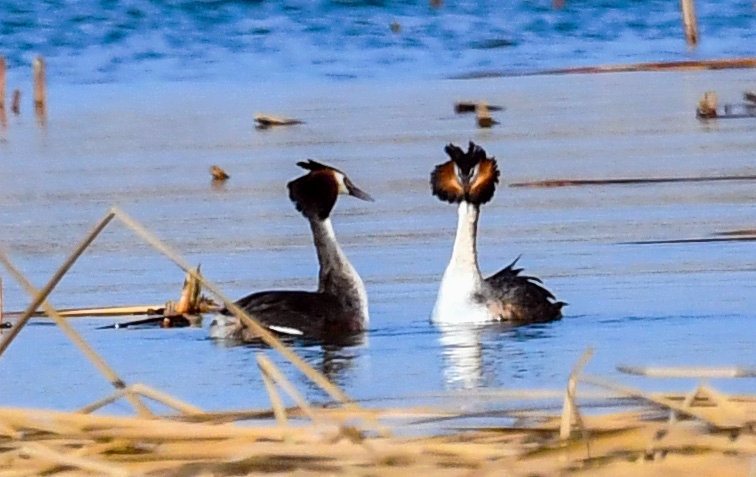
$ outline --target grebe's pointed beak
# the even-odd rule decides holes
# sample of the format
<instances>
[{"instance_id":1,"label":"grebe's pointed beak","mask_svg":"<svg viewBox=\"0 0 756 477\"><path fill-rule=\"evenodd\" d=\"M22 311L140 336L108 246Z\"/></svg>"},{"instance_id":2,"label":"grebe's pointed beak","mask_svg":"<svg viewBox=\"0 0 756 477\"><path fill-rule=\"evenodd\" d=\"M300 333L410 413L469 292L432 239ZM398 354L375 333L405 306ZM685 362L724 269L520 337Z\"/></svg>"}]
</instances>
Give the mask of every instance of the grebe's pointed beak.
<instances>
[{"instance_id":1,"label":"grebe's pointed beak","mask_svg":"<svg viewBox=\"0 0 756 477\"><path fill-rule=\"evenodd\" d=\"M362 200L369 201L373 202L374 200L368 193L362 190L352 183L349 179L345 177L344 180L344 184L346 187L349 195L353 196Z\"/></svg>"}]
</instances>

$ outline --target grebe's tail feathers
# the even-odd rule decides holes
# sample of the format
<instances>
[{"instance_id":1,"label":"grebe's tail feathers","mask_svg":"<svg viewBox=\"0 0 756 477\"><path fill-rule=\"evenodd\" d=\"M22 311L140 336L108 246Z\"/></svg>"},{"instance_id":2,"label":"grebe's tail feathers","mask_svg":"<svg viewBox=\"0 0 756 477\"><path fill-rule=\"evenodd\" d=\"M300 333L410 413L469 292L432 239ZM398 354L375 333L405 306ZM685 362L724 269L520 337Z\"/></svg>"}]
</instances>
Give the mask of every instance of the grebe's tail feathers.
<instances>
[{"instance_id":1,"label":"grebe's tail feathers","mask_svg":"<svg viewBox=\"0 0 756 477\"><path fill-rule=\"evenodd\" d=\"M316 161L312 159L307 159L307 162L303 161L297 162L297 166L307 170L313 171L326 170L326 169L337 170L334 168L326 165Z\"/></svg>"}]
</instances>

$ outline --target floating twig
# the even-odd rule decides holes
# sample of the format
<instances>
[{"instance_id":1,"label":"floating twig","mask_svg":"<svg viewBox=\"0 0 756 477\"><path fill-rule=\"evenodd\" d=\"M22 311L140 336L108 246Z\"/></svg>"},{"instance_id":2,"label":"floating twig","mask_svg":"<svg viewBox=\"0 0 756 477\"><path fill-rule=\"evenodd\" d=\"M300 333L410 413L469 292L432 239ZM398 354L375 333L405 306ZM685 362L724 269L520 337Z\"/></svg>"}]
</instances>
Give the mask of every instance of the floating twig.
<instances>
[{"instance_id":1,"label":"floating twig","mask_svg":"<svg viewBox=\"0 0 756 477\"><path fill-rule=\"evenodd\" d=\"M700 379L709 378L745 378L756 377L756 368L734 367L704 367L700 366L690 367L652 367L630 366L618 365L617 370L624 373L643 376L653 378L696 378Z\"/></svg>"},{"instance_id":2,"label":"floating twig","mask_svg":"<svg viewBox=\"0 0 756 477\"><path fill-rule=\"evenodd\" d=\"M739 68L756 68L756 57L747 57L745 58L660 62L656 62L575 67L562 68L528 71L483 71L451 76L455 79L467 79L497 77L546 75L577 74L590 74L643 71L713 70Z\"/></svg>"},{"instance_id":3,"label":"floating twig","mask_svg":"<svg viewBox=\"0 0 756 477\"><path fill-rule=\"evenodd\" d=\"M655 240L619 242L622 245L641 245L664 244L700 243L729 242L749 242L756 241L756 236L734 236L732 237L702 238L677 239Z\"/></svg>"},{"instance_id":4,"label":"floating twig","mask_svg":"<svg viewBox=\"0 0 756 477\"><path fill-rule=\"evenodd\" d=\"M724 236L739 236L752 235L756 235L756 229L740 229L742 230L737 230L720 232L716 232L715 235Z\"/></svg>"},{"instance_id":5,"label":"floating twig","mask_svg":"<svg viewBox=\"0 0 756 477\"><path fill-rule=\"evenodd\" d=\"M266 129L275 126L285 126L292 125L303 124L303 121L295 119L282 117L278 117L270 115L262 114L255 114L254 119L256 123L256 128L261 129Z\"/></svg>"},{"instance_id":6,"label":"floating twig","mask_svg":"<svg viewBox=\"0 0 756 477\"><path fill-rule=\"evenodd\" d=\"M481 102L471 101L459 101L455 103L454 108L455 113L459 114L470 113L476 112L477 105ZM498 111L505 109L501 106L487 105L488 111Z\"/></svg>"},{"instance_id":7,"label":"floating twig","mask_svg":"<svg viewBox=\"0 0 756 477\"><path fill-rule=\"evenodd\" d=\"M540 181L512 183L508 187L545 188L580 186L613 185L640 184L703 182L732 181L749 181L756 180L756 175L745 175L742 176L691 177L648 178L595 179L556 179Z\"/></svg>"}]
</instances>

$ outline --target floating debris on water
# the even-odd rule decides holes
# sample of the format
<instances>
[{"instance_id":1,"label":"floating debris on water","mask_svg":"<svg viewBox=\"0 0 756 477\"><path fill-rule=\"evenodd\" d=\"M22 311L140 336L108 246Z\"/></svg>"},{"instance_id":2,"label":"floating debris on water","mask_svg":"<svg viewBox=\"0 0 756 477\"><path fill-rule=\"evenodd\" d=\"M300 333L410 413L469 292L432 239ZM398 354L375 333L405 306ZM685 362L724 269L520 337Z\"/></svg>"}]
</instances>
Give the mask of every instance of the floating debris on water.
<instances>
[{"instance_id":1,"label":"floating debris on water","mask_svg":"<svg viewBox=\"0 0 756 477\"><path fill-rule=\"evenodd\" d=\"M708 91L700 101L697 107L696 114L699 119L710 119L714 118L721 119L749 118L756 117L756 103L752 104L748 101L756 101L756 94L748 92L743 93L746 103L741 105L724 104L721 113L717 112L718 107L717 94L712 91Z\"/></svg>"},{"instance_id":2,"label":"floating debris on water","mask_svg":"<svg viewBox=\"0 0 756 477\"><path fill-rule=\"evenodd\" d=\"M218 181L221 182L226 180L231 177L222 169L218 165L214 165L210 167L210 172L214 181Z\"/></svg>"},{"instance_id":3,"label":"floating debris on water","mask_svg":"<svg viewBox=\"0 0 756 477\"><path fill-rule=\"evenodd\" d=\"M751 181L756 180L756 175L745 175L741 176L725 176L703 177L677 177L655 178L630 178L608 179L557 179L527 182L521 182L509 184L509 187L542 188L581 186L619 185L632 184L678 183L691 182L741 181Z\"/></svg>"},{"instance_id":4,"label":"floating debris on water","mask_svg":"<svg viewBox=\"0 0 756 477\"><path fill-rule=\"evenodd\" d=\"M284 126L301 124L305 123L303 121L295 119L283 117L279 117L265 114L255 114L254 119L256 123L256 129L266 129L275 126Z\"/></svg>"},{"instance_id":5,"label":"floating debris on water","mask_svg":"<svg viewBox=\"0 0 756 477\"><path fill-rule=\"evenodd\" d=\"M712 91L707 91L699 102L696 110L696 114L698 118L702 118L706 119L711 118L715 118L718 116L717 112L718 100L716 92Z\"/></svg>"},{"instance_id":6,"label":"floating debris on water","mask_svg":"<svg viewBox=\"0 0 756 477\"><path fill-rule=\"evenodd\" d=\"M490 116L489 111L489 107L484 103L479 103L476 107L477 124L479 128L490 128L494 125L499 123Z\"/></svg>"},{"instance_id":7,"label":"floating debris on water","mask_svg":"<svg viewBox=\"0 0 756 477\"><path fill-rule=\"evenodd\" d=\"M455 113L459 114L470 113L476 112L476 110L479 104L486 104L479 101L459 101L455 103L454 108ZM491 105L487 105L488 111L499 111L505 109L501 106Z\"/></svg>"}]
</instances>

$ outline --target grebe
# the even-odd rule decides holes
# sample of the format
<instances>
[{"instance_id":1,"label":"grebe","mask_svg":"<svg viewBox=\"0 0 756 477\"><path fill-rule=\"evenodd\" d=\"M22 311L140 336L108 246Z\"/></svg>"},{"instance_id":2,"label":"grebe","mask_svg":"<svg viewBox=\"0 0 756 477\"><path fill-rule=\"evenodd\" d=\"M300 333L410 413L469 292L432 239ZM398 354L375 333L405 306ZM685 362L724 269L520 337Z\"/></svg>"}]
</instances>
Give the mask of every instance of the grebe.
<instances>
[{"instance_id":1,"label":"grebe","mask_svg":"<svg viewBox=\"0 0 756 477\"><path fill-rule=\"evenodd\" d=\"M467 153L451 143L444 148L451 160L435 167L431 174L431 192L441 200L458 204L458 225L451 258L443 276L431 320L440 323L469 323L504 322L514 324L521 324L552 321L561 318L561 309L564 303L555 300L553 295L543 287L540 278L519 275L522 269L514 269L517 259L496 274L484 279L478 266L476 240L479 208L493 197L499 174L495 159L488 157L482 148L470 142Z\"/></svg>"},{"instance_id":2,"label":"grebe","mask_svg":"<svg viewBox=\"0 0 756 477\"><path fill-rule=\"evenodd\" d=\"M343 172L310 159L296 164L310 172L288 183L289 196L296 208L309 220L320 267L318 288L316 292L295 291L270 291L255 293L238 300L236 304L269 329L280 334L325 341L338 340L365 330L369 321L367 294L363 282L337 242L330 218L330 214L336 202L338 194L348 194L363 200L373 201L372 197L354 185ZM252 341L257 337L225 307L212 321L210 327L211 338L239 341Z\"/></svg>"}]
</instances>

